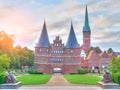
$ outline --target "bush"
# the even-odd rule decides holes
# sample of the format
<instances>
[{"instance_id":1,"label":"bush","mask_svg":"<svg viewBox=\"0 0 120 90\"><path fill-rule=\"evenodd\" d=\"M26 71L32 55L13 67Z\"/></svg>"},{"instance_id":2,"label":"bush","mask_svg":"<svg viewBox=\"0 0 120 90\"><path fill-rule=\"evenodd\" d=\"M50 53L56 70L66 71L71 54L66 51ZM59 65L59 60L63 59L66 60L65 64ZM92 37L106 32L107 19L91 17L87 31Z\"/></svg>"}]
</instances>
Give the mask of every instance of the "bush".
<instances>
[{"instance_id":1,"label":"bush","mask_svg":"<svg viewBox=\"0 0 120 90\"><path fill-rule=\"evenodd\" d=\"M88 73L88 69L84 68L79 68L78 70L78 74L84 74Z\"/></svg>"},{"instance_id":2,"label":"bush","mask_svg":"<svg viewBox=\"0 0 120 90\"><path fill-rule=\"evenodd\" d=\"M112 81L115 82L114 79L114 74L111 74Z\"/></svg>"},{"instance_id":3,"label":"bush","mask_svg":"<svg viewBox=\"0 0 120 90\"><path fill-rule=\"evenodd\" d=\"M43 74L43 72L32 71L28 71L30 75L31 74Z\"/></svg>"},{"instance_id":4,"label":"bush","mask_svg":"<svg viewBox=\"0 0 120 90\"><path fill-rule=\"evenodd\" d=\"M72 75L77 74L75 73L68 73Z\"/></svg>"},{"instance_id":5,"label":"bush","mask_svg":"<svg viewBox=\"0 0 120 90\"><path fill-rule=\"evenodd\" d=\"M43 74L43 72L39 72L32 68L31 67L28 71L29 74Z\"/></svg>"},{"instance_id":6,"label":"bush","mask_svg":"<svg viewBox=\"0 0 120 90\"><path fill-rule=\"evenodd\" d=\"M112 61L110 65L111 70L113 74L119 72L120 72L120 57L114 57L113 56Z\"/></svg>"},{"instance_id":7,"label":"bush","mask_svg":"<svg viewBox=\"0 0 120 90\"><path fill-rule=\"evenodd\" d=\"M5 76L6 76L4 72L0 73L0 84L6 83L5 82Z\"/></svg>"},{"instance_id":8,"label":"bush","mask_svg":"<svg viewBox=\"0 0 120 90\"><path fill-rule=\"evenodd\" d=\"M120 72L116 73L113 75L113 81L116 83L120 84Z\"/></svg>"}]
</instances>

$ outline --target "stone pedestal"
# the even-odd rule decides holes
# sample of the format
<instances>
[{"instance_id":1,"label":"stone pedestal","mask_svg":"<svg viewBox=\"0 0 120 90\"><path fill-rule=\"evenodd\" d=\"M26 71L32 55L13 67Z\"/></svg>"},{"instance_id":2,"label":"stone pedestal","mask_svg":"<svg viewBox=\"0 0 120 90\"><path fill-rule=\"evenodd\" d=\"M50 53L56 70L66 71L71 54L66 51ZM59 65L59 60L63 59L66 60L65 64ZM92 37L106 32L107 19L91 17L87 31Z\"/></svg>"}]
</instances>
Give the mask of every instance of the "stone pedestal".
<instances>
[{"instance_id":1,"label":"stone pedestal","mask_svg":"<svg viewBox=\"0 0 120 90\"><path fill-rule=\"evenodd\" d=\"M16 82L18 83L12 83L0 84L0 89L16 89L22 86L22 83L20 82Z\"/></svg>"},{"instance_id":2,"label":"stone pedestal","mask_svg":"<svg viewBox=\"0 0 120 90\"><path fill-rule=\"evenodd\" d=\"M120 88L119 84L113 83L105 83L101 81L102 82L98 82L97 85L104 89L120 89Z\"/></svg>"}]
</instances>

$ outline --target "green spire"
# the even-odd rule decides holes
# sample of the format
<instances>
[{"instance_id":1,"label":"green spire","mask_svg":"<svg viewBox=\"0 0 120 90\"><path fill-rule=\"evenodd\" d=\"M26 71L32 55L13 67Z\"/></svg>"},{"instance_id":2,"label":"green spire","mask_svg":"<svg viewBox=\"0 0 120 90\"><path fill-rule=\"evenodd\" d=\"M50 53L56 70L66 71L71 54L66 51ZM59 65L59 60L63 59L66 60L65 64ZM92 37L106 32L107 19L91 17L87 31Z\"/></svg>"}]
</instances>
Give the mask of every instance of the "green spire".
<instances>
[{"instance_id":1,"label":"green spire","mask_svg":"<svg viewBox=\"0 0 120 90\"><path fill-rule=\"evenodd\" d=\"M86 32L90 32L90 29L88 16L87 5L86 5L85 18L85 22L83 27L83 31Z\"/></svg>"}]
</instances>

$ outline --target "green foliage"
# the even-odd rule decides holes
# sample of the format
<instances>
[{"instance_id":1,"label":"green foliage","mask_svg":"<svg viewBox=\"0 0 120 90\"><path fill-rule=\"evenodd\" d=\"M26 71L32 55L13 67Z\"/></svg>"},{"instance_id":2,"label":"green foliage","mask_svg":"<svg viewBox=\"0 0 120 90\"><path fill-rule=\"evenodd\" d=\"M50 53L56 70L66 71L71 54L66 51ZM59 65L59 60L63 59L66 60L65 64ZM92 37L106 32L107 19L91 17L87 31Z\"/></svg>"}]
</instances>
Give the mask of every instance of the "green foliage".
<instances>
[{"instance_id":1,"label":"green foliage","mask_svg":"<svg viewBox=\"0 0 120 90\"><path fill-rule=\"evenodd\" d=\"M113 57L112 60L111 65L110 65L112 73L115 73L120 72L120 57Z\"/></svg>"},{"instance_id":2,"label":"green foliage","mask_svg":"<svg viewBox=\"0 0 120 90\"><path fill-rule=\"evenodd\" d=\"M23 47L23 48L20 46L13 47L14 41L13 35L9 35L3 31L1 31L0 34L0 55L5 54L9 57L11 61L10 64L10 68L15 69L23 69L20 67L25 66L29 66L29 67L33 66L34 62L34 55L33 51L27 48L28 47ZM5 65L1 63L0 67L1 65L3 66ZM1 71L1 67L0 68Z\"/></svg>"},{"instance_id":3,"label":"green foliage","mask_svg":"<svg viewBox=\"0 0 120 90\"><path fill-rule=\"evenodd\" d=\"M64 79L65 77L70 83L77 84L83 84L96 85L97 83L98 82L102 80L102 78L96 76L84 75L64 75Z\"/></svg>"},{"instance_id":4,"label":"green foliage","mask_svg":"<svg viewBox=\"0 0 120 90\"><path fill-rule=\"evenodd\" d=\"M107 52L109 53L113 53L113 49L111 48L109 48Z\"/></svg>"},{"instance_id":5,"label":"green foliage","mask_svg":"<svg viewBox=\"0 0 120 90\"><path fill-rule=\"evenodd\" d=\"M97 53L101 53L103 51L98 47L96 47L94 48Z\"/></svg>"},{"instance_id":6,"label":"green foliage","mask_svg":"<svg viewBox=\"0 0 120 90\"><path fill-rule=\"evenodd\" d=\"M102 51L98 46L96 47L90 47L89 51L94 49L97 53L102 53Z\"/></svg>"},{"instance_id":7,"label":"green foliage","mask_svg":"<svg viewBox=\"0 0 120 90\"><path fill-rule=\"evenodd\" d=\"M113 57L112 60L111 65L110 65L112 73L112 77L114 82L120 84L120 57Z\"/></svg>"},{"instance_id":8,"label":"green foliage","mask_svg":"<svg viewBox=\"0 0 120 90\"><path fill-rule=\"evenodd\" d=\"M94 49L94 47L90 47L89 50L90 51Z\"/></svg>"},{"instance_id":9,"label":"green foliage","mask_svg":"<svg viewBox=\"0 0 120 90\"><path fill-rule=\"evenodd\" d=\"M27 71L31 74L43 74L43 72L31 71Z\"/></svg>"},{"instance_id":10,"label":"green foliage","mask_svg":"<svg viewBox=\"0 0 120 90\"><path fill-rule=\"evenodd\" d=\"M35 68L30 68L28 72L28 73L33 74L43 74L43 72L39 72L34 69Z\"/></svg>"},{"instance_id":11,"label":"green foliage","mask_svg":"<svg viewBox=\"0 0 120 90\"><path fill-rule=\"evenodd\" d=\"M6 76L4 72L1 72L0 75L0 84L6 83L5 82L5 76Z\"/></svg>"},{"instance_id":12,"label":"green foliage","mask_svg":"<svg viewBox=\"0 0 120 90\"><path fill-rule=\"evenodd\" d=\"M33 51L29 49L26 47L22 48L21 46L16 46L14 49L14 59L12 60L14 60L11 64L11 68L23 69L22 68L22 66L27 66L32 67L34 63L34 55Z\"/></svg>"},{"instance_id":13,"label":"green foliage","mask_svg":"<svg viewBox=\"0 0 120 90\"><path fill-rule=\"evenodd\" d=\"M48 82L51 77L51 75L47 75L43 74L45 75L33 74L32 74L25 76L21 76L17 77L17 80L21 82L22 82L23 85L27 85L40 84L44 84Z\"/></svg>"},{"instance_id":14,"label":"green foliage","mask_svg":"<svg viewBox=\"0 0 120 90\"><path fill-rule=\"evenodd\" d=\"M78 71L78 74L84 74L88 73L88 69L84 68L80 68L76 71Z\"/></svg>"},{"instance_id":15,"label":"green foliage","mask_svg":"<svg viewBox=\"0 0 120 90\"><path fill-rule=\"evenodd\" d=\"M120 84L120 72L113 74L113 81L116 83Z\"/></svg>"},{"instance_id":16,"label":"green foliage","mask_svg":"<svg viewBox=\"0 0 120 90\"><path fill-rule=\"evenodd\" d=\"M69 73L72 75L77 74L75 73Z\"/></svg>"},{"instance_id":17,"label":"green foliage","mask_svg":"<svg viewBox=\"0 0 120 90\"><path fill-rule=\"evenodd\" d=\"M0 71L4 71L5 69L9 67L10 63L10 58L5 54L1 55L0 56Z\"/></svg>"}]
</instances>

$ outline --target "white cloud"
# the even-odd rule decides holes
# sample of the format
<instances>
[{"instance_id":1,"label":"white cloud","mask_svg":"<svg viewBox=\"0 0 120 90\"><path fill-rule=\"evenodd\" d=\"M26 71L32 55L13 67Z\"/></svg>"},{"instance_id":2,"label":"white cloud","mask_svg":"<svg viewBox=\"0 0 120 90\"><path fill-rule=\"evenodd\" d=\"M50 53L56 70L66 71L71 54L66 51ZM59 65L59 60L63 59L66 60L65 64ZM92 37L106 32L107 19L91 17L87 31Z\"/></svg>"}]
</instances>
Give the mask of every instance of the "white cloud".
<instances>
[{"instance_id":1,"label":"white cloud","mask_svg":"<svg viewBox=\"0 0 120 90\"><path fill-rule=\"evenodd\" d=\"M64 43L66 43L66 39L67 40L70 28L70 23L72 19L73 23L73 24L77 38L81 45L82 43L82 31L84 22L85 4L76 0L66 0L59 4L55 5L45 5L42 3L38 3L37 0L30 0L30 3L26 5L27 7L28 8L24 10L22 9L14 8L14 5L12 8L10 7L2 9L0 7L0 24L3 29L7 27L7 31L12 32L14 32L16 34L16 38L18 41L18 43L24 41L24 45L28 45L29 46L31 42L32 46L29 47L35 48L33 42L34 44L38 39L41 32L44 20L45 17L46 19L46 23L51 43L57 34L58 35L62 38ZM105 46L106 44L111 47L112 47L112 44L116 46L117 49L118 47L118 46L114 44L113 43L113 42L118 44L118 36L119 38L118 32L112 29L115 27L120 27L120 11L119 13L120 4L119 0L99 0L101 1L95 0L90 0L86 3L88 4L89 20L91 28L92 34L91 32L92 41L92 45L107 47ZM33 9L34 10L30 10L29 7ZM20 36L23 35L22 37Z\"/></svg>"}]
</instances>

